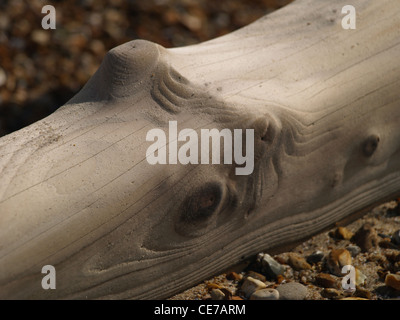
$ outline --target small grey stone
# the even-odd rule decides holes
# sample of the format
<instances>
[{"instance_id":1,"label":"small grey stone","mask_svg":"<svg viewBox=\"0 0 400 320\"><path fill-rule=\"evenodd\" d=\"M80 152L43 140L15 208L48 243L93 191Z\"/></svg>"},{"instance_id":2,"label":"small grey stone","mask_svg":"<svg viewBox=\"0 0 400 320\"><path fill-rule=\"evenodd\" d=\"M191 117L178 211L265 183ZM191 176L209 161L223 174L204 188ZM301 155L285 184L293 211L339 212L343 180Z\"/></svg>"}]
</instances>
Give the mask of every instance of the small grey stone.
<instances>
[{"instance_id":1,"label":"small grey stone","mask_svg":"<svg viewBox=\"0 0 400 320\"><path fill-rule=\"evenodd\" d=\"M257 290L251 295L250 300L278 300L279 298L279 292L275 289L271 288L267 288L265 289Z\"/></svg>"},{"instance_id":2,"label":"small grey stone","mask_svg":"<svg viewBox=\"0 0 400 320\"><path fill-rule=\"evenodd\" d=\"M360 252L361 254L361 248L359 246L355 245L350 245L345 248L350 252L350 253L352 257L356 257Z\"/></svg>"},{"instance_id":3,"label":"small grey stone","mask_svg":"<svg viewBox=\"0 0 400 320\"><path fill-rule=\"evenodd\" d=\"M316 251L307 257L307 262L311 264L315 264L321 261L324 257L324 253L322 251L318 250L319 251Z\"/></svg>"},{"instance_id":4,"label":"small grey stone","mask_svg":"<svg viewBox=\"0 0 400 320\"><path fill-rule=\"evenodd\" d=\"M273 278L275 278L279 275L283 274L285 270L284 266L282 265L274 259L268 254L264 254L264 255L261 262L262 264L262 271L268 275Z\"/></svg>"},{"instance_id":5,"label":"small grey stone","mask_svg":"<svg viewBox=\"0 0 400 320\"><path fill-rule=\"evenodd\" d=\"M304 300L307 294L307 287L299 283L295 282L288 282L290 283L286 283L279 285L277 288L278 293L279 291L279 296L280 300Z\"/></svg>"},{"instance_id":6,"label":"small grey stone","mask_svg":"<svg viewBox=\"0 0 400 320\"><path fill-rule=\"evenodd\" d=\"M241 287L241 291L242 291L246 298L249 298L255 291L266 288L266 284L259 280L253 278L249 276L244 281Z\"/></svg>"},{"instance_id":7,"label":"small grey stone","mask_svg":"<svg viewBox=\"0 0 400 320\"><path fill-rule=\"evenodd\" d=\"M400 229L396 231L395 231L392 236L391 240L394 244L399 245L400 245Z\"/></svg>"},{"instance_id":8,"label":"small grey stone","mask_svg":"<svg viewBox=\"0 0 400 320\"><path fill-rule=\"evenodd\" d=\"M225 294L219 289L213 289L211 292L211 299L214 300L223 300L225 298Z\"/></svg>"}]
</instances>

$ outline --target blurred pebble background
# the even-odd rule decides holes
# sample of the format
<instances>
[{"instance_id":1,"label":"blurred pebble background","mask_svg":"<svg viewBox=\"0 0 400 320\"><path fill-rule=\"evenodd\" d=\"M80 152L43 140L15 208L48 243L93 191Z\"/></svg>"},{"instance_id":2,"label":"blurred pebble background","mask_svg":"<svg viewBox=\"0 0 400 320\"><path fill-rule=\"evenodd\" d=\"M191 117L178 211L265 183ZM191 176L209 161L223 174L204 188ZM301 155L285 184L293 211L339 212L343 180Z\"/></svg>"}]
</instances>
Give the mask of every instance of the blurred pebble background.
<instances>
[{"instance_id":1,"label":"blurred pebble background","mask_svg":"<svg viewBox=\"0 0 400 320\"><path fill-rule=\"evenodd\" d=\"M98 68L106 52L116 46L135 39L147 39L169 48L199 43L228 33L252 22L264 15L285 5L293 0L135 0L128 1L118 0L82 0L60 1L26 0L0 0L0 136L10 133L43 118L67 102L73 95L77 93ZM53 5L56 10L56 30L42 30L41 23L46 14L41 13L43 5Z\"/></svg>"}]
</instances>

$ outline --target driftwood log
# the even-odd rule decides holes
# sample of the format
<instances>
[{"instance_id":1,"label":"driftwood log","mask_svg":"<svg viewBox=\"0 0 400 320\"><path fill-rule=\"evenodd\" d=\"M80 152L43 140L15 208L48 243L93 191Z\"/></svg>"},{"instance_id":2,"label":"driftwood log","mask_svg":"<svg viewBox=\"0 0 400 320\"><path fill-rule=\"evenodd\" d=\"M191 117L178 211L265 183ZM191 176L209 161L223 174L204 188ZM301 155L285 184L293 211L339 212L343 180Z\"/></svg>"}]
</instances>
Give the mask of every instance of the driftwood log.
<instances>
[{"instance_id":1,"label":"driftwood log","mask_svg":"<svg viewBox=\"0 0 400 320\"><path fill-rule=\"evenodd\" d=\"M307 237L349 215L400 193L400 0L351 0L356 12L356 29L342 29L342 8L348 1L298 0L242 29L211 41L182 48L166 49L156 44L140 40L127 43L109 51L97 72L74 98L50 116L0 139L0 298L64 298L147 299L166 298L258 252ZM254 165L250 174L236 174L241 162L174 164L173 156L167 164L149 164L149 147L156 143L147 139L149 131L158 128L167 133L167 148L180 147L187 141L176 141L168 131L170 123L176 123L178 131L190 127L200 136L201 129L253 129L254 139ZM56 271L56 289L43 290L41 269L46 265L53 265Z\"/></svg>"}]
</instances>

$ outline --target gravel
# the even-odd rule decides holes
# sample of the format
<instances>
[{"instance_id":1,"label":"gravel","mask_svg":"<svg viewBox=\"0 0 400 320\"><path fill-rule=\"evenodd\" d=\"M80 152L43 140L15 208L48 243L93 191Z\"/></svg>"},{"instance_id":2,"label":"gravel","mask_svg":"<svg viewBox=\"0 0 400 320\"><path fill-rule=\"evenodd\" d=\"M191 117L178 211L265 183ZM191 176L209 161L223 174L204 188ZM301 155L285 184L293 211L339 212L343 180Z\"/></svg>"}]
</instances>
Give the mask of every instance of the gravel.
<instances>
[{"instance_id":1,"label":"gravel","mask_svg":"<svg viewBox=\"0 0 400 320\"><path fill-rule=\"evenodd\" d=\"M247 266L240 270L236 270L234 278L230 273L219 275L170 298L183 300L202 299L207 300L211 298L206 284L215 283L222 287L228 288L232 294L232 299L253 299L264 295L264 290L277 290L280 298L315 300L387 300L400 299L400 247L392 241L394 233L400 229L400 199L394 201L378 206L360 218L347 225L338 225L313 237L288 251L273 255L264 252L249 260ZM355 281L355 290L345 290L343 282L350 273L342 274L337 272L344 264L349 264L354 267ZM257 273L262 274L257 283L260 289L254 290L251 294L244 295L241 288L250 273L253 277ZM284 271L272 277L265 267L265 260ZM362 243L368 243L368 247L363 252L355 242L360 240L354 236L359 232L364 234ZM344 231L337 232L338 227L346 228L345 234L354 234L346 239L339 235ZM199 292L200 288L205 288L200 295L194 296L192 292ZM302 261L300 268L293 260ZM303 262L308 261L309 268ZM371 236L373 241L369 240Z\"/></svg>"}]
</instances>

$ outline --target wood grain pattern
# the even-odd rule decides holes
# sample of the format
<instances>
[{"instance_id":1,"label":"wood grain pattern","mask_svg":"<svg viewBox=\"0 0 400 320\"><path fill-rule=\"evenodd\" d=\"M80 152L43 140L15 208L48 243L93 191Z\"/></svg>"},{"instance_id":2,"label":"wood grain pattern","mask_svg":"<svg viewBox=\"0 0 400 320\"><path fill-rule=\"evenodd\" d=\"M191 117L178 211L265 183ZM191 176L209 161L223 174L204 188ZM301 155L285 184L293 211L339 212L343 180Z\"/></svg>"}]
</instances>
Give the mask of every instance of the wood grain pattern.
<instances>
[{"instance_id":1,"label":"wood grain pattern","mask_svg":"<svg viewBox=\"0 0 400 320\"><path fill-rule=\"evenodd\" d=\"M24 298L45 299L51 298L156 299L170 296L260 251L305 238L350 214L400 193L400 2L396 0L352 0L357 12L357 29L344 31L341 26L343 1L298 0L244 28L225 36L198 45L169 49L144 41L132 41L110 51L97 72L73 99L47 118L0 139L0 297L4 299ZM177 120L179 128L255 129L255 169L250 176L235 176L235 165L150 165L145 158L147 148L146 133L156 127L167 129L169 120ZM49 263L57 270L57 290L43 290L41 268Z\"/></svg>"}]
</instances>

